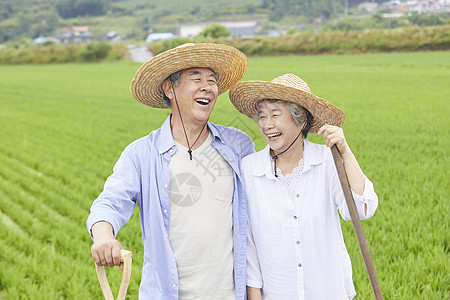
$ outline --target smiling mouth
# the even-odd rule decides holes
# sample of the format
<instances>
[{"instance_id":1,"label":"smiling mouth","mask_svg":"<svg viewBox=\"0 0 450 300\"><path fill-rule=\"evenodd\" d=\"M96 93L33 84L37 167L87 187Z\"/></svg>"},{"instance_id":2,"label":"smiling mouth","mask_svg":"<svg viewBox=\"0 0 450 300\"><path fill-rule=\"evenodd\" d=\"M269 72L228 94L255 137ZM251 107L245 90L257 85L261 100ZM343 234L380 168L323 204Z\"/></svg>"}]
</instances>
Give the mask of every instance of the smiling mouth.
<instances>
[{"instance_id":1,"label":"smiling mouth","mask_svg":"<svg viewBox=\"0 0 450 300\"><path fill-rule=\"evenodd\" d=\"M268 138L270 139L281 136L281 133L279 132L277 133L273 133L267 134Z\"/></svg>"},{"instance_id":2,"label":"smiling mouth","mask_svg":"<svg viewBox=\"0 0 450 300\"><path fill-rule=\"evenodd\" d=\"M201 105L208 105L210 102L210 100L206 99L198 99L194 100L197 101L195 102Z\"/></svg>"}]
</instances>

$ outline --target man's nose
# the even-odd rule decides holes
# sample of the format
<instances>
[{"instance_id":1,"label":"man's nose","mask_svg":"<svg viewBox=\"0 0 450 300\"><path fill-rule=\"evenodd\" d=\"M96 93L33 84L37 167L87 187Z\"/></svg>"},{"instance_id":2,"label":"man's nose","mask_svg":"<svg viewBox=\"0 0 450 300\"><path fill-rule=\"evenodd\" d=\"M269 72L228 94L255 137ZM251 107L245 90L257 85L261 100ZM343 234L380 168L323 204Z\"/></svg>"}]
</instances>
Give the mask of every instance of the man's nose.
<instances>
[{"instance_id":1,"label":"man's nose","mask_svg":"<svg viewBox=\"0 0 450 300\"><path fill-rule=\"evenodd\" d=\"M202 82L202 84L200 88L201 91L204 92L209 92L211 91L211 87L208 82Z\"/></svg>"}]
</instances>

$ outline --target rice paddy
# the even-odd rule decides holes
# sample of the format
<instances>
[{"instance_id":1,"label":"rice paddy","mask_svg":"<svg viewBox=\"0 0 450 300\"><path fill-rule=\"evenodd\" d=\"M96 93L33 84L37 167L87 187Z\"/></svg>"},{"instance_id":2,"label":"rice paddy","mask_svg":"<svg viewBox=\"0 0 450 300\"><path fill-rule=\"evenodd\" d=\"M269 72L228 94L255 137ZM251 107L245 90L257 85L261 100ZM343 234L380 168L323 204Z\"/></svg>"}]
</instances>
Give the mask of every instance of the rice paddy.
<instances>
[{"instance_id":1,"label":"rice paddy","mask_svg":"<svg viewBox=\"0 0 450 300\"><path fill-rule=\"evenodd\" d=\"M130 62L89 64L0 66L0 299L103 299L90 252L91 240L84 225L90 206L102 189L105 179L111 174L113 165L126 145L158 128L170 111L148 108L134 100L129 90L129 82L140 65ZM449 198L450 52L416 52L349 55L260 57L249 58L249 68L243 80L270 80L285 73L294 73L306 81L313 93L335 104L345 112L346 120L343 126L349 144L366 174L374 183L380 202L377 212L373 218L362 223L385 299L450 299L449 228L450 205ZM118 239L126 249L133 251L133 269L127 299L137 299L141 273L143 250L137 209L130 221L118 234ZM255 122L239 114L230 103L226 93L220 96L211 118L211 122L238 127L247 132L255 141L257 151L265 147ZM345 240L353 263L353 275L358 299L374 299L351 222L342 222ZM119 287L121 272L116 268L107 272L115 295ZM321 136L308 136L311 141L321 142Z\"/></svg>"}]
</instances>

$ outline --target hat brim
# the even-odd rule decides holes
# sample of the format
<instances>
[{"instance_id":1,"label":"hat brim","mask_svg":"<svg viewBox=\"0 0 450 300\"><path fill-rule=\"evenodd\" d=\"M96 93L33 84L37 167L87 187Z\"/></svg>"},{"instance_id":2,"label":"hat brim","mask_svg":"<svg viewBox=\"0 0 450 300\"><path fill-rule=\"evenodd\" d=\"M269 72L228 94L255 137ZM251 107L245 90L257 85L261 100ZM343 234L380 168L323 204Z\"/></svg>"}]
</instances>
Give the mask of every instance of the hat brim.
<instances>
[{"instance_id":1,"label":"hat brim","mask_svg":"<svg viewBox=\"0 0 450 300\"><path fill-rule=\"evenodd\" d=\"M319 128L325 124L340 126L343 124L345 117L344 113L337 107L323 99L315 95L290 87L266 81L248 81L239 83L230 89L229 97L234 106L243 114L253 119L257 111L257 106L260 100L271 99L282 100L298 104L308 110L313 115L313 123L309 132L313 134L317 134Z\"/></svg>"},{"instance_id":2,"label":"hat brim","mask_svg":"<svg viewBox=\"0 0 450 300\"><path fill-rule=\"evenodd\" d=\"M247 69L248 61L246 56L240 51L233 47L225 45L208 43L202 44L187 44L166 51L159 54L148 61L141 66L135 75L131 83L131 91L134 97L140 102L146 105L156 108L167 108L162 99L161 85L167 77L176 72L187 69L194 68L210 68L218 77L217 83L219 95L226 91L232 86L241 80Z\"/></svg>"}]
</instances>

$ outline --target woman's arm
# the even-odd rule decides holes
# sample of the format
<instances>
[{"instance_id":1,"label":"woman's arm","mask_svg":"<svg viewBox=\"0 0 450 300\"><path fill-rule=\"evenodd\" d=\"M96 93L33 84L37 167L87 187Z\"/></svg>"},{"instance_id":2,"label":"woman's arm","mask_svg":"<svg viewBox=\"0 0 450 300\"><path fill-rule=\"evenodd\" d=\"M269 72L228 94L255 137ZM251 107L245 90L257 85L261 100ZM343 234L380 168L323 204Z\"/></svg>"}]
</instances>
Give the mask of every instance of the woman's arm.
<instances>
[{"instance_id":1,"label":"woman's arm","mask_svg":"<svg viewBox=\"0 0 450 300\"><path fill-rule=\"evenodd\" d=\"M319 129L318 134L323 134L325 141L326 145L331 148L335 143L342 156L346 173L349 181L350 186L353 192L359 195L363 195L364 190L365 186L365 181L366 177L362 171L356 159L348 145L345 138L342 128L336 126L325 124Z\"/></svg>"},{"instance_id":2,"label":"woman's arm","mask_svg":"<svg viewBox=\"0 0 450 300\"><path fill-rule=\"evenodd\" d=\"M262 300L261 290L259 288L255 288L253 287L247 286L247 299L250 300Z\"/></svg>"}]
</instances>

